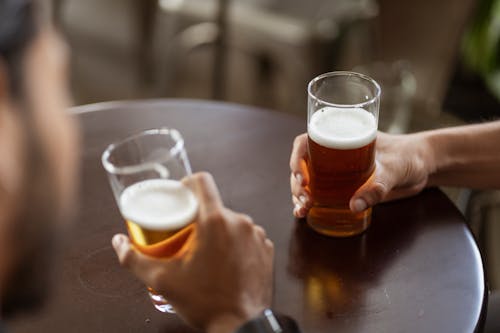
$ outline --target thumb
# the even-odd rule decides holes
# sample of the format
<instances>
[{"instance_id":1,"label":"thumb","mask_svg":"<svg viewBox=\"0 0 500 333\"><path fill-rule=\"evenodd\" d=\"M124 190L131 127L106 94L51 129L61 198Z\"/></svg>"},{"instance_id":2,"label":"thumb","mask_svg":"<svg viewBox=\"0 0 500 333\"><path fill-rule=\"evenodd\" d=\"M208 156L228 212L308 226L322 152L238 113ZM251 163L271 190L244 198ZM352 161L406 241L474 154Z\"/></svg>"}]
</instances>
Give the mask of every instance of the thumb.
<instances>
[{"instance_id":1,"label":"thumb","mask_svg":"<svg viewBox=\"0 0 500 333\"><path fill-rule=\"evenodd\" d=\"M372 207L383 200L389 193L392 189L393 185L392 177L386 175L377 165L377 167L374 173L354 194L349 203L350 208L355 214L363 211L370 207Z\"/></svg>"},{"instance_id":2,"label":"thumb","mask_svg":"<svg viewBox=\"0 0 500 333\"><path fill-rule=\"evenodd\" d=\"M122 266L128 267L131 261L134 261L133 257L136 255L132 249L132 246L128 237L123 234L115 234L112 239L112 245L114 249L119 261Z\"/></svg>"},{"instance_id":3,"label":"thumb","mask_svg":"<svg viewBox=\"0 0 500 333\"><path fill-rule=\"evenodd\" d=\"M143 282L147 285L158 291L163 289L164 282L167 280L166 273L170 270L166 267L169 263L164 260L148 256L139 252L130 241L128 237L122 234L118 234L113 237L112 242L113 247L117 255L120 264L128 269Z\"/></svg>"}]
</instances>

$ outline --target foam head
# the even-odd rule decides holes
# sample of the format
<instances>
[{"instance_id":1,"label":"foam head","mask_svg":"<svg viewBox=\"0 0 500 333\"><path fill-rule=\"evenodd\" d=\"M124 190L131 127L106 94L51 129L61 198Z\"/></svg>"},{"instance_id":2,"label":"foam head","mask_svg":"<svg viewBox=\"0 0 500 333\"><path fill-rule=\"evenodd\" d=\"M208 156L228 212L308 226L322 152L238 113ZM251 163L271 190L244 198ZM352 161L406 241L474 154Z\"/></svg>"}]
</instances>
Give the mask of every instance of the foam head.
<instances>
[{"instance_id":1,"label":"foam head","mask_svg":"<svg viewBox=\"0 0 500 333\"><path fill-rule=\"evenodd\" d=\"M134 223L148 230L158 230L162 231L177 230L192 222L196 215L198 208L198 203L196 198L189 188L188 188L179 181L164 179L149 179L134 184L126 188L123 192L120 198L120 210L125 219Z\"/></svg>"},{"instance_id":2,"label":"foam head","mask_svg":"<svg viewBox=\"0 0 500 333\"><path fill-rule=\"evenodd\" d=\"M340 149L354 149L362 147L370 143L375 139L377 132L377 126L375 117L369 112L361 108L344 108L326 107L319 110L312 115L308 127L308 134L310 138L318 144L327 148Z\"/></svg>"}]
</instances>

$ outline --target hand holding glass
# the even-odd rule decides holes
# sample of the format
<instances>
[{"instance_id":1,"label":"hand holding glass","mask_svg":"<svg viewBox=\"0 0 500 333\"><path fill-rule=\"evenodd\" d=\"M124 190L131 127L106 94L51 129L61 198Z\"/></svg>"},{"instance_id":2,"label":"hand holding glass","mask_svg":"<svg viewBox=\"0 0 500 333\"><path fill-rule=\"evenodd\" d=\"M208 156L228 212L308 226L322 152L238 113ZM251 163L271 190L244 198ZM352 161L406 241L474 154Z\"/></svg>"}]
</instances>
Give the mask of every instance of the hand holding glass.
<instances>
[{"instance_id":1,"label":"hand holding glass","mask_svg":"<svg viewBox=\"0 0 500 333\"><path fill-rule=\"evenodd\" d=\"M370 179L375 169L375 142L377 133L380 93L380 87L373 79L361 74L350 72L332 72L318 76L308 84L308 170L310 177L310 190L313 203L307 217L308 224L315 230L323 234L340 237L356 235L366 230L371 222L371 207L359 213L353 213L349 207L350 199L357 189Z\"/></svg>"},{"instance_id":2,"label":"hand holding glass","mask_svg":"<svg viewBox=\"0 0 500 333\"><path fill-rule=\"evenodd\" d=\"M183 138L177 130L164 128L148 130L132 136L124 140L110 145L104 152L102 156L102 163L108 174L111 187L121 213L126 223L129 235L132 241L139 251L155 257L169 257L178 252L188 240L193 228L192 224L197 216L198 202L194 194L180 181L185 177L191 175L191 169L185 148ZM162 312L175 312L163 296L148 287L150 296L155 307Z\"/></svg>"}]
</instances>

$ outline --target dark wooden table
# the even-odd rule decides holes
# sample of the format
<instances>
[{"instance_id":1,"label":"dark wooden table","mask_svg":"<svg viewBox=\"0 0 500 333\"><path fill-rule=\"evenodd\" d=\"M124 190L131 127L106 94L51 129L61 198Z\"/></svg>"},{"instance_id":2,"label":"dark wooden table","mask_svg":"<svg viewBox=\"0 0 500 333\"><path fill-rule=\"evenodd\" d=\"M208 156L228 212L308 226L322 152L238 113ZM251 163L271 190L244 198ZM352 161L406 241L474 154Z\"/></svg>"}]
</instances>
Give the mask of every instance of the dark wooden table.
<instances>
[{"instance_id":1,"label":"dark wooden table","mask_svg":"<svg viewBox=\"0 0 500 333\"><path fill-rule=\"evenodd\" d=\"M84 141L80 211L63 257L63 265L57 290L45 310L34 317L23 317L11 323L12 332L192 332L177 316L162 314L154 310L142 285L119 266L110 245L112 235L125 230L100 161L101 153L109 143L143 129L165 126L177 128L183 133L194 170L207 170L214 175L226 204L233 209L250 214L257 223L264 226L276 247L275 285L274 308L295 318L305 332L473 332L480 326L487 299L482 261L477 247L462 216L442 192L436 189L427 190L414 198L377 206L373 213L373 224L365 234L354 238L342 239L327 238L311 231L304 222L293 219L289 188L289 155L293 138L305 130L305 121L291 116L238 105L198 101L166 100L106 103L74 108L83 130Z\"/></svg>"}]
</instances>

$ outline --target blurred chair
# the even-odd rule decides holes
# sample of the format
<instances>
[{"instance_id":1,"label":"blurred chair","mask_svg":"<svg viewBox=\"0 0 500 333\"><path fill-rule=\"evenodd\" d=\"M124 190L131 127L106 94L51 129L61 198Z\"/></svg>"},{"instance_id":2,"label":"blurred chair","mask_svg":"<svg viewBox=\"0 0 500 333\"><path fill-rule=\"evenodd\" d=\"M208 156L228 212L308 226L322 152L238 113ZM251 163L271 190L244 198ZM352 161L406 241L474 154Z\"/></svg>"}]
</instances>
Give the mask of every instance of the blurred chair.
<instances>
[{"instance_id":1,"label":"blurred chair","mask_svg":"<svg viewBox=\"0 0 500 333\"><path fill-rule=\"evenodd\" d=\"M248 1L228 0L209 1L205 0L160 0L159 4L169 28L158 26L156 43L166 45L160 52L164 70L159 75L166 75L161 86L170 95L176 95L183 68L189 65L189 58L200 51L210 49L213 55L211 79L207 80L212 92L210 97L221 98L297 112L304 114L305 87L307 83L315 74L332 69L333 64L338 64L340 55L340 45L346 46L347 35L354 31L359 22L368 22L377 15L377 4L370 0L339 0L335 1L317 0L312 2L275 0ZM247 90L252 96L246 100L237 99L234 89ZM370 38L365 37L364 50L358 54L366 55L370 53ZM241 82L251 77L252 82L246 85ZM270 105L262 102L267 99L274 99Z\"/></svg>"}]
</instances>

